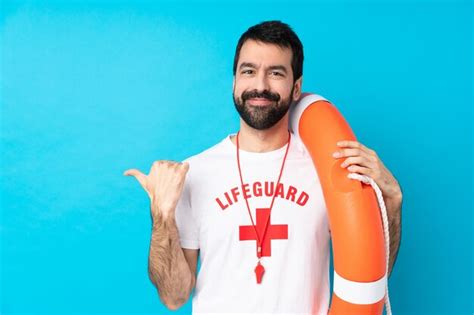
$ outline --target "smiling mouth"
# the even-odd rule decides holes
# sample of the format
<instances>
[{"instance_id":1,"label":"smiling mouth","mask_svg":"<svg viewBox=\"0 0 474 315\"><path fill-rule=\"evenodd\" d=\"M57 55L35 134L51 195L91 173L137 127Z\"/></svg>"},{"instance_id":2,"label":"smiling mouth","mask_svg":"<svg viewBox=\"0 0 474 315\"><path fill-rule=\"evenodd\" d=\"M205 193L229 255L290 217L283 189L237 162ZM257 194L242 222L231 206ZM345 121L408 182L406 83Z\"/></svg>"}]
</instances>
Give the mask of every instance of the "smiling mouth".
<instances>
[{"instance_id":1,"label":"smiling mouth","mask_svg":"<svg viewBox=\"0 0 474 315\"><path fill-rule=\"evenodd\" d=\"M272 102L271 100L264 98L251 98L247 101L250 105L257 106L266 106L271 104Z\"/></svg>"}]
</instances>

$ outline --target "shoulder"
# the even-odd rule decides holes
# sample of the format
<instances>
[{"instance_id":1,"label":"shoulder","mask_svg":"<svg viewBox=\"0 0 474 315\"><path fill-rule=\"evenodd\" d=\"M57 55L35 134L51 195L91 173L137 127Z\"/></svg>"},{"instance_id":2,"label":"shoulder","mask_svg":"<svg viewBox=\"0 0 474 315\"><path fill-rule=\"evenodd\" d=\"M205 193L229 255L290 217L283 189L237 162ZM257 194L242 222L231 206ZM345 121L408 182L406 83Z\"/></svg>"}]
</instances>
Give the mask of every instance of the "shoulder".
<instances>
[{"instance_id":1,"label":"shoulder","mask_svg":"<svg viewBox=\"0 0 474 315\"><path fill-rule=\"evenodd\" d=\"M299 158L304 159L310 159L310 155L306 147L302 141L298 136L293 135L292 140L293 142L294 140L294 145L295 149L294 150L298 153L296 154Z\"/></svg>"},{"instance_id":2,"label":"shoulder","mask_svg":"<svg viewBox=\"0 0 474 315\"><path fill-rule=\"evenodd\" d=\"M227 152L226 147L227 135L226 137L222 139L218 142L211 146L197 153L187 157L187 158L182 161L184 162L188 162L191 164L199 163L204 162L209 159L218 158L222 155L222 154Z\"/></svg>"},{"instance_id":3,"label":"shoulder","mask_svg":"<svg viewBox=\"0 0 474 315\"><path fill-rule=\"evenodd\" d=\"M203 150L184 159L183 162L188 162L190 167L189 173L192 177L197 172L204 172L213 169L216 164L224 161L232 159L232 144L229 138L230 135L228 135L223 138L213 145Z\"/></svg>"}]
</instances>

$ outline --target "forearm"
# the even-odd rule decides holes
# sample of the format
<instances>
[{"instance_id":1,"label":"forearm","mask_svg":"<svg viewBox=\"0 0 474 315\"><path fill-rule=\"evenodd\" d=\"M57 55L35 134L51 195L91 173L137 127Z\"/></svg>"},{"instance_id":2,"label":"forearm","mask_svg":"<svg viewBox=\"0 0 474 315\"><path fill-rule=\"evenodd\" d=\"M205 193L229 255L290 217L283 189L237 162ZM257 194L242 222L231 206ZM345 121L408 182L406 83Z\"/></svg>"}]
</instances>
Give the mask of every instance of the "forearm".
<instances>
[{"instance_id":1,"label":"forearm","mask_svg":"<svg viewBox=\"0 0 474 315\"><path fill-rule=\"evenodd\" d=\"M150 279L157 289L162 302L170 309L177 309L187 301L194 286L194 277L186 260L179 241L179 235L174 216L167 218L162 216L160 211L154 211L154 213L158 213L157 217L153 219L153 225L150 248L148 270Z\"/></svg>"},{"instance_id":2,"label":"forearm","mask_svg":"<svg viewBox=\"0 0 474 315\"><path fill-rule=\"evenodd\" d=\"M401 194L395 198L387 200L386 204L388 221L389 225L390 245L389 268L388 275L390 275L398 253L401 237L401 211L402 199Z\"/></svg>"}]
</instances>

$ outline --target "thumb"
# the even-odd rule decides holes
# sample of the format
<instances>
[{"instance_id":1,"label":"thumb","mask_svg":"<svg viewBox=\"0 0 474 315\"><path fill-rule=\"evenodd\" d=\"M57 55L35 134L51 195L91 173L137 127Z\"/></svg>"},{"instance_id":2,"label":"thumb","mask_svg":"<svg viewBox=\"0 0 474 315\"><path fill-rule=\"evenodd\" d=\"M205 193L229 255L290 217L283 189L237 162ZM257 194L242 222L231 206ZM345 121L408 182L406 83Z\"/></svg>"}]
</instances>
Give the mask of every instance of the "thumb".
<instances>
[{"instance_id":1,"label":"thumb","mask_svg":"<svg viewBox=\"0 0 474 315\"><path fill-rule=\"evenodd\" d=\"M134 176L138 181L143 188L145 188L146 182L146 175L143 174L143 173L136 169L128 169L130 170L126 170L123 174L125 176Z\"/></svg>"}]
</instances>

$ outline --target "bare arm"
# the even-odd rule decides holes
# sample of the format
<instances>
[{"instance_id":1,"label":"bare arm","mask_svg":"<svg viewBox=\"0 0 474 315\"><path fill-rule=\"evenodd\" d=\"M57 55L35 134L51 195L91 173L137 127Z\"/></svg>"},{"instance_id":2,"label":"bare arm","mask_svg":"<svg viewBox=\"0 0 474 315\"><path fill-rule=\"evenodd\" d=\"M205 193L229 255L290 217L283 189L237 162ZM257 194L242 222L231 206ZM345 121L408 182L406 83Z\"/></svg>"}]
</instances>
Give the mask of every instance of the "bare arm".
<instances>
[{"instance_id":1,"label":"bare arm","mask_svg":"<svg viewBox=\"0 0 474 315\"><path fill-rule=\"evenodd\" d=\"M160 213L153 224L148 265L148 271L150 279L157 289L162 302L170 309L175 310L182 306L188 299L195 285L195 272L193 272L185 257L183 250L180 246L178 231L174 217L164 218Z\"/></svg>"},{"instance_id":2,"label":"bare arm","mask_svg":"<svg viewBox=\"0 0 474 315\"><path fill-rule=\"evenodd\" d=\"M175 212L178 201L182 193L186 174L189 168L189 164L170 161L155 161L152 166L149 175L145 175L136 169L125 170L124 175L131 175L135 177L148 194L150 198L152 222L152 231L148 265L148 271L150 279L157 289L162 302L170 309L175 310L182 306L188 299L194 287L197 261L197 250L193 251L191 255L180 247L179 235L175 219Z\"/></svg>"},{"instance_id":3,"label":"bare arm","mask_svg":"<svg viewBox=\"0 0 474 315\"><path fill-rule=\"evenodd\" d=\"M402 197L400 192L399 197L392 198L386 200L387 215L389 224L390 244L390 250L389 265L388 276L390 276L393 267L397 257L401 238L401 213Z\"/></svg>"},{"instance_id":4,"label":"bare arm","mask_svg":"<svg viewBox=\"0 0 474 315\"><path fill-rule=\"evenodd\" d=\"M370 176L377 184L381 189L386 205L389 226L390 240L390 251L388 276L390 275L398 253L401 236L401 215L402 193L400 185L391 172L387 169L374 150L368 148L362 144L356 141L341 141L336 144L342 148L334 153L334 158L344 158L344 162L341 163L341 166L347 168L349 172L354 172L363 175Z\"/></svg>"}]
</instances>

